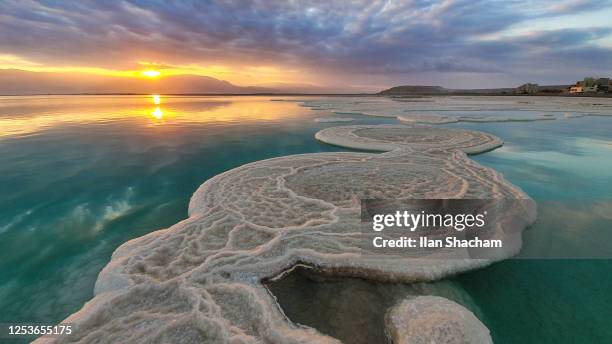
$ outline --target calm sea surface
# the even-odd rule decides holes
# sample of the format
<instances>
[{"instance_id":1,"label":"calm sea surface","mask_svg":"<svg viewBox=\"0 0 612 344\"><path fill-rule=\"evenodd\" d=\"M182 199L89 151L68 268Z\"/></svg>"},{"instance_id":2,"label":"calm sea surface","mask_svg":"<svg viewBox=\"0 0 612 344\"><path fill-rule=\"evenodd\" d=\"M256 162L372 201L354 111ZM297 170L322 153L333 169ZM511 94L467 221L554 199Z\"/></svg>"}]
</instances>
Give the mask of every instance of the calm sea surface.
<instances>
[{"instance_id":1,"label":"calm sea surface","mask_svg":"<svg viewBox=\"0 0 612 344\"><path fill-rule=\"evenodd\" d=\"M0 322L33 322L56 323L77 310L92 296L94 281L116 247L128 240L173 224L186 217L189 197L201 183L214 175L252 161L291 154L343 150L314 140L314 132L339 123L315 123L314 118L330 114L301 107L294 102L272 101L270 97L162 97L158 101L149 96L42 96L38 97L0 97ZM395 302L387 295L398 295L398 288L409 294L437 294L452 298L473 310L491 330L496 343L612 342L612 261L605 259L513 259L441 282L415 285L386 285L349 279L331 280L299 272L271 286L290 319L310 325L339 338L351 339L346 329L360 325L359 319L376 318L363 326L373 338L378 338L380 305ZM483 130L501 137L507 143L500 149L473 157L479 162L500 172L539 202L539 222L525 234L525 257L606 257L612 246L612 118L589 117L536 122L455 124L450 126ZM395 123L396 120L355 115L355 124ZM363 306L353 310L357 298Z\"/></svg>"}]
</instances>

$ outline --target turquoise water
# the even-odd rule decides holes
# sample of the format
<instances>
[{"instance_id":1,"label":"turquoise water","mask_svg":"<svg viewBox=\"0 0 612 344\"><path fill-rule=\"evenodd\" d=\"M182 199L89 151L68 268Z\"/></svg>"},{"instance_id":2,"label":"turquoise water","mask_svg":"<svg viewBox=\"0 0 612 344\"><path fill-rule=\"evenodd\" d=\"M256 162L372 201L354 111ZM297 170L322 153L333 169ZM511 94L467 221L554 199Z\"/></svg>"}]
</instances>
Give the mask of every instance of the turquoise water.
<instances>
[{"instance_id":1,"label":"turquoise water","mask_svg":"<svg viewBox=\"0 0 612 344\"><path fill-rule=\"evenodd\" d=\"M149 97L33 97L0 99L0 253L0 322L58 322L81 307L92 295L95 279L115 248L125 241L173 224L186 217L189 198L201 183L212 176L245 163L272 157L298 153L342 150L313 140L314 133L327 125L315 123L312 119L323 114L315 114L291 102L272 102L265 98L163 98L157 107Z\"/></svg>"},{"instance_id":2,"label":"turquoise water","mask_svg":"<svg viewBox=\"0 0 612 344\"><path fill-rule=\"evenodd\" d=\"M483 130L501 136L507 144L501 149L474 157L476 161L500 171L511 181L522 188L537 201L539 209L538 221L524 236L523 257L580 258L576 259L511 259L485 269L460 275L452 282L470 296L483 321L491 330L495 343L612 343L612 261L608 259L612 250L612 118L589 117L575 119L538 122L470 125L462 124L453 126Z\"/></svg>"},{"instance_id":3,"label":"turquoise water","mask_svg":"<svg viewBox=\"0 0 612 344\"><path fill-rule=\"evenodd\" d=\"M95 279L115 248L127 240L170 225L185 217L190 196L203 181L221 172L246 163L271 157L308 152L338 151L343 149L316 142L312 137L316 131L338 123L314 123L314 118L326 115L326 111L311 111L292 102L272 101L265 97L162 97L160 104L145 96L73 96L69 97L0 97L0 295L0 322L58 322L81 307L92 295ZM587 117L543 122L455 124L451 126L484 130L500 136L507 144L502 148L473 158L481 163L495 168L539 202L539 222L526 234L525 257L605 257L610 250L612 202L612 118ZM612 264L609 260L539 260L515 259L436 284L444 286L446 296L460 295L460 302L471 308L491 330L497 343L612 342L612 278L608 277ZM393 119L353 116L357 123L394 123ZM312 283L310 292L315 293L325 283ZM439 293L440 287L426 287Z\"/></svg>"}]
</instances>

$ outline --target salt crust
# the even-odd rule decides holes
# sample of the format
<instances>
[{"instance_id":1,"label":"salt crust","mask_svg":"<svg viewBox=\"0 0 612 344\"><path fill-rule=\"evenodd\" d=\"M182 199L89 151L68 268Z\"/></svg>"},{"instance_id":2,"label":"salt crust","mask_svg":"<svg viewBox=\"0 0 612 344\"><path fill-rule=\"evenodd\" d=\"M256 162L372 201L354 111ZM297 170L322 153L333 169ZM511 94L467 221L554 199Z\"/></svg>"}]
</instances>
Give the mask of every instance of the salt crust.
<instances>
[{"instance_id":1,"label":"salt crust","mask_svg":"<svg viewBox=\"0 0 612 344\"><path fill-rule=\"evenodd\" d=\"M460 122L507 122L553 120L560 118L573 118L589 116L612 116L612 98L545 97L541 96L522 97L518 96L437 96L426 98L394 98L373 96L356 98L348 97L333 97L312 99L294 100L303 106L313 109L324 109L341 115L345 114L387 117L393 117L404 123L441 124ZM513 114L492 114L501 111Z\"/></svg>"},{"instance_id":2,"label":"salt crust","mask_svg":"<svg viewBox=\"0 0 612 344\"><path fill-rule=\"evenodd\" d=\"M393 126L351 126L326 129L316 134L318 139L351 147L388 151L382 154L349 152L294 155L260 161L242 166L213 177L200 186L190 201L188 218L166 229L157 231L125 243L115 251L110 262L99 275L92 300L63 322L76 326L71 336L41 339L36 342L79 343L335 343L339 341L309 328L292 324L284 315L273 297L261 283L262 279L276 276L300 262L340 275L358 276L374 280L410 282L435 280L454 274L481 267L516 254L520 249L520 237L493 259L425 259L375 254L363 248L360 227L360 198L394 199L411 198L432 198L525 199L528 206L512 210L528 225L536 219L535 205L525 193L505 180L500 174L469 159L466 154L488 150L500 145L502 140L485 133L452 129ZM506 235L505 223L499 223L499 236ZM415 319L426 319L427 314L420 314ZM427 313L432 307L421 307Z\"/></svg>"}]
</instances>

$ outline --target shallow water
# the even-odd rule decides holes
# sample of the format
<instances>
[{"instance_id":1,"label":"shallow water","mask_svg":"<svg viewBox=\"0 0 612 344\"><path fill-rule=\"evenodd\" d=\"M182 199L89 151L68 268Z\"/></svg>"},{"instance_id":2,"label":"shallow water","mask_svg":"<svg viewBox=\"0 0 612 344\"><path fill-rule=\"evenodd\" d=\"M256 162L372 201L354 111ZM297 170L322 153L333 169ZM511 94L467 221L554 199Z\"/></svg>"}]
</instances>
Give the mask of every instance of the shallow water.
<instances>
[{"instance_id":1,"label":"shallow water","mask_svg":"<svg viewBox=\"0 0 612 344\"><path fill-rule=\"evenodd\" d=\"M269 97L162 97L160 104L145 96L1 97L0 102L0 207L0 322L58 322L81 307L92 295L95 278L116 247L127 240L170 225L185 217L190 194L207 178L245 163L288 154L343 150L313 140L314 132L338 123L315 123L314 119L332 113L325 110L309 110L293 102L271 101ZM457 123L448 126L485 130L506 140L503 148L473 158L499 171L539 202L540 217L537 224L526 234L525 257L557 256L605 257L609 249L612 184L612 118L588 117L525 123ZM604 342L612 340L612 308L610 260L511 260L440 283L422 286L417 290L444 295L468 306L491 329L495 342ZM304 293L316 296L317 304L301 310L306 320L292 319L325 330L312 322L323 309L339 318L347 309L326 299L347 286L329 286L323 280L307 284L308 276L296 281L303 291L294 294L292 285L277 290L277 296L291 318L289 306L299 308ZM352 297L367 311L368 299L377 303L386 287L370 283L358 286ZM395 119L342 115L357 119L349 124L396 123ZM336 330L347 331L346 323L340 323ZM413 293L415 286L399 286Z\"/></svg>"},{"instance_id":2,"label":"shallow water","mask_svg":"<svg viewBox=\"0 0 612 344\"><path fill-rule=\"evenodd\" d=\"M582 258L576 259L514 259L495 264L489 268L464 274L452 280L470 295L483 315L481 319L491 330L495 343L597 343L612 342L612 293L611 262L612 242L612 118L589 117L575 119L535 122L522 125L518 123L468 125L462 124L453 126L480 129L502 137L507 143L501 149L474 157L476 161L500 171L513 183L521 187L539 204L538 222L525 233L522 257Z\"/></svg>"}]
</instances>

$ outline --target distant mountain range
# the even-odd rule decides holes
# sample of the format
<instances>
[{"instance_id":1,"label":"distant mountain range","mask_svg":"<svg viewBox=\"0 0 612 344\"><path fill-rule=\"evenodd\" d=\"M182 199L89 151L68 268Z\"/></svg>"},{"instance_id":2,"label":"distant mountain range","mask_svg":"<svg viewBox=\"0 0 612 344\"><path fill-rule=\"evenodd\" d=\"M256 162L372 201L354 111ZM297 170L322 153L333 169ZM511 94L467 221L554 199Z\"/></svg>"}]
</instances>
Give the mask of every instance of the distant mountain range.
<instances>
[{"instance_id":1,"label":"distant mountain range","mask_svg":"<svg viewBox=\"0 0 612 344\"><path fill-rule=\"evenodd\" d=\"M239 86L226 81L207 76L189 75L180 75L164 76L152 79L144 78L105 76L81 73L43 72L33 72L16 69L0 69L0 95L74 94L183 94L187 95L208 94L357 94L366 95L353 87L335 88L329 88L307 84L274 84L270 87L244 86ZM515 88L465 89L450 89L439 86L406 85L389 88L376 94L387 96L448 95L506 95L515 93ZM552 85L548 86L539 86L539 93L552 94L568 88L570 85Z\"/></svg>"},{"instance_id":2,"label":"distant mountain range","mask_svg":"<svg viewBox=\"0 0 612 344\"><path fill-rule=\"evenodd\" d=\"M0 95L66 94L91 94L110 93L115 94L130 93L191 94L239 94L274 93L279 91L270 88L237 86L229 82L205 76L185 75L166 76L155 79L134 78L94 75L81 73L33 72L14 69L0 69Z\"/></svg>"}]
</instances>

